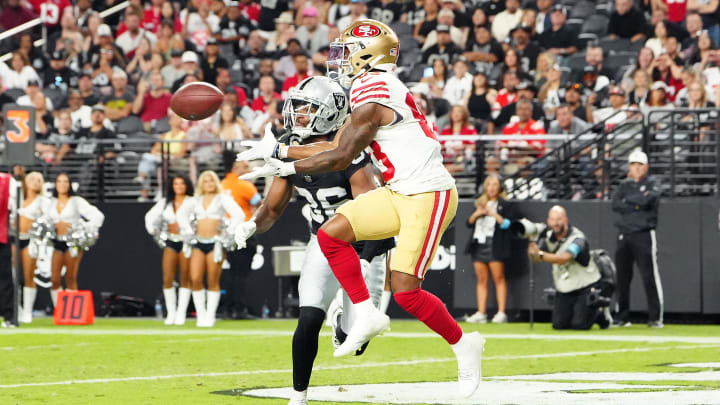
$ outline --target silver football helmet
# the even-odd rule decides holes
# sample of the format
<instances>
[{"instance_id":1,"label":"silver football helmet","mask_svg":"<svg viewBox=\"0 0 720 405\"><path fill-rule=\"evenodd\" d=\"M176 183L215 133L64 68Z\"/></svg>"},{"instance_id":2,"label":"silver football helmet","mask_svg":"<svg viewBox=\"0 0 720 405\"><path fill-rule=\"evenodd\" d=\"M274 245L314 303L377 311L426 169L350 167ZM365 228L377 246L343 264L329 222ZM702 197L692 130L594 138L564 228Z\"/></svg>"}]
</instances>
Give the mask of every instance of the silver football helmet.
<instances>
[{"instance_id":1,"label":"silver football helmet","mask_svg":"<svg viewBox=\"0 0 720 405\"><path fill-rule=\"evenodd\" d=\"M343 89L338 83L326 77L318 76L311 76L301 82L291 91L283 107L283 115L285 128L301 138L305 139L312 136L325 135L340 128L346 120L348 106L347 98Z\"/></svg>"}]
</instances>

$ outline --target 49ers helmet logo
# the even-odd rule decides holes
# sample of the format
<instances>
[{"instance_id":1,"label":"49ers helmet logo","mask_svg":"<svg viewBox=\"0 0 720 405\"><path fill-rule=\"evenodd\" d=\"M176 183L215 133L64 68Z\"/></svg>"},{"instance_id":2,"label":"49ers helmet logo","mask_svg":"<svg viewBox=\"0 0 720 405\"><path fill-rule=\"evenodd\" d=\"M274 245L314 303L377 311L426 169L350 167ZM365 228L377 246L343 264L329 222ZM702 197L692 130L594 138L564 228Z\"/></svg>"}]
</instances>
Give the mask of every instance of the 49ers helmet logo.
<instances>
[{"instance_id":1,"label":"49ers helmet logo","mask_svg":"<svg viewBox=\"0 0 720 405\"><path fill-rule=\"evenodd\" d=\"M351 35L357 37L372 37L380 35L380 30L376 27L372 25L360 25L351 30Z\"/></svg>"}]
</instances>

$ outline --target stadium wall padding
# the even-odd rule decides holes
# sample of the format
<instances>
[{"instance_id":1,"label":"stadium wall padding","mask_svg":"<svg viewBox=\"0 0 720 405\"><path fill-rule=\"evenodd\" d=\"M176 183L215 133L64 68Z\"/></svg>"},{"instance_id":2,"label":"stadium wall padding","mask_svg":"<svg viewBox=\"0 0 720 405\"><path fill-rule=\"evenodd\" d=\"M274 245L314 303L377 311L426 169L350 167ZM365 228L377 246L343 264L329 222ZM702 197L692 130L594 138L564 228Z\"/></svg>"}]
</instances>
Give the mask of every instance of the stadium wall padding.
<instances>
[{"instance_id":1,"label":"stadium wall padding","mask_svg":"<svg viewBox=\"0 0 720 405\"><path fill-rule=\"evenodd\" d=\"M660 272L664 289L666 312L719 314L720 310L720 235L718 224L720 203L714 198L662 200L657 234ZM109 292L143 298L151 302L161 297L161 251L144 229L144 215L152 204L112 203L99 206L107 217L97 244L84 256L79 275L80 288L93 290L98 307L101 292ZM443 237L436 259L422 286L439 296L455 313L470 312L475 308L475 276L471 261L462 251L472 231L464 223L473 209L472 200L461 200L456 220ZM274 314L278 304L278 282L272 271L272 246L306 242L308 237L308 225L300 213L300 204L292 202L286 213L268 233L258 236L259 246L248 281L247 301L252 313L259 315L263 304L267 304ZM549 208L558 203L566 207L571 223L584 231L592 248L604 248L614 257L617 233L613 224L615 217L608 201L565 201L561 202L514 202L520 215L537 222L544 222ZM516 254L505 264L509 291L508 310L528 309L530 304L529 289L530 266L526 254L526 241L516 240L513 247ZM543 298L543 289L551 286L550 265L534 264L535 284L533 299L536 309L549 309ZM632 286L632 310L642 311L647 307L640 279L636 271ZM296 296L297 279L291 277L284 285L280 296L284 297L290 292ZM393 303L389 315L397 317L408 316ZM491 283L489 308L495 308L493 287Z\"/></svg>"}]
</instances>

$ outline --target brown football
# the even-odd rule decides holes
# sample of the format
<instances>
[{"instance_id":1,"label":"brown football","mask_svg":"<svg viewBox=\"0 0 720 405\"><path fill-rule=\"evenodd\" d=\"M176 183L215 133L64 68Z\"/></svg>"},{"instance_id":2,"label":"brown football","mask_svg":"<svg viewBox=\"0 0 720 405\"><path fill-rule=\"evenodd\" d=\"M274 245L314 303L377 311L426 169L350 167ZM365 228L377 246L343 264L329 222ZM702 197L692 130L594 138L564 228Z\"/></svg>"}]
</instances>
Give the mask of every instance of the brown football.
<instances>
[{"instance_id":1,"label":"brown football","mask_svg":"<svg viewBox=\"0 0 720 405\"><path fill-rule=\"evenodd\" d=\"M210 116L217 111L223 101L223 94L218 88L207 82L192 82L182 86L173 94L170 102L170 106L173 111L184 119L196 121L201 120Z\"/></svg>"}]
</instances>

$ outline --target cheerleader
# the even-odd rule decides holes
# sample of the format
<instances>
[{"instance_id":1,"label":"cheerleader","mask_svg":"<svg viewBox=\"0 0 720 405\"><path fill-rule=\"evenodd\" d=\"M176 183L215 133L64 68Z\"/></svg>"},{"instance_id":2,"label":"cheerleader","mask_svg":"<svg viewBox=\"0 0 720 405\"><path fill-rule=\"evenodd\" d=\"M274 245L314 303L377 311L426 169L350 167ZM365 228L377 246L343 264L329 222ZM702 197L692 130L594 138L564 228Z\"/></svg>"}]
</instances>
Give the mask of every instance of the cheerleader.
<instances>
[{"instance_id":1,"label":"cheerleader","mask_svg":"<svg viewBox=\"0 0 720 405\"><path fill-rule=\"evenodd\" d=\"M61 286L61 271L64 265L66 269L65 282L67 290L78 290L77 277L79 266L83 253L82 249L75 246L68 246L69 232L75 227L84 225L89 232L95 234L103 224L104 216L96 207L88 203L84 198L74 195L69 176L62 172L56 178L53 198L49 199L43 211L45 216L54 227L55 235L53 242L54 250L51 263L51 296L54 306L56 305L58 293Z\"/></svg>"},{"instance_id":2,"label":"cheerleader","mask_svg":"<svg viewBox=\"0 0 720 405\"><path fill-rule=\"evenodd\" d=\"M185 239L191 241L192 249L189 266L192 289L192 297L197 313L197 327L214 327L216 311L220 300L220 276L225 255L221 236L221 228L225 225L223 221L230 215L229 236L236 224L244 221L245 217L244 213L231 196L222 192L220 179L214 171L205 171L200 175L192 209L187 211L183 210L183 214L178 213L178 221ZM203 281L207 273L207 307Z\"/></svg>"},{"instance_id":3,"label":"cheerleader","mask_svg":"<svg viewBox=\"0 0 720 405\"><path fill-rule=\"evenodd\" d=\"M167 198L163 198L155 204L145 217L145 223L147 231L158 240L160 244L164 246L162 263L163 279L163 292L167 313L164 325L184 325L187 309L191 295L189 271L189 260L183 253L183 239L180 234L180 228L176 214L184 211L191 212L194 201L192 183L184 176L178 175L173 178ZM178 265L180 270L180 286L177 297L173 285Z\"/></svg>"},{"instance_id":4,"label":"cheerleader","mask_svg":"<svg viewBox=\"0 0 720 405\"><path fill-rule=\"evenodd\" d=\"M22 310L18 321L25 323L32 323L32 312L37 292L34 280L34 271L36 267L38 248L38 241L31 236L33 225L42 215L45 198L43 194L44 178L39 172L31 172L22 179L22 199L20 203L20 208L16 211L19 215L19 223L20 257L24 276L23 299ZM10 203L14 209L16 203L14 199ZM16 217L13 212L13 219Z\"/></svg>"}]
</instances>

